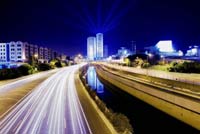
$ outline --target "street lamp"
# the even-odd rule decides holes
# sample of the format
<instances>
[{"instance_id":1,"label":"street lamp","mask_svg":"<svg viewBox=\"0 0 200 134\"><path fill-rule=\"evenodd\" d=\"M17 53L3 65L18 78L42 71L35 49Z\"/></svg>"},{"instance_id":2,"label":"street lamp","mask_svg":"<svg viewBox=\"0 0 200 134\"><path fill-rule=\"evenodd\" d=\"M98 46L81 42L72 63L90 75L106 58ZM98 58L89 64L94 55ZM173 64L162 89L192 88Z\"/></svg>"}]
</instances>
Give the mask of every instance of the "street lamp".
<instances>
[{"instance_id":1,"label":"street lamp","mask_svg":"<svg viewBox=\"0 0 200 134\"><path fill-rule=\"evenodd\" d=\"M149 58L150 58L154 55L150 53L148 53L147 56L147 62L149 62Z\"/></svg>"},{"instance_id":2,"label":"street lamp","mask_svg":"<svg viewBox=\"0 0 200 134\"><path fill-rule=\"evenodd\" d=\"M164 66L165 62L165 58L162 54L160 57L161 57L163 63L162 63Z\"/></svg>"},{"instance_id":3,"label":"street lamp","mask_svg":"<svg viewBox=\"0 0 200 134\"><path fill-rule=\"evenodd\" d=\"M147 61L150 65L149 61L149 58L153 57L153 54L149 53L147 55ZM149 76L148 71L148 67L146 70L146 76L148 77Z\"/></svg>"},{"instance_id":4,"label":"street lamp","mask_svg":"<svg viewBox=\"0 0 200 134\"><path fill-rule=\"evenodd\" d=\"M34 54L34 58L36 58L37 60L38 56L37 54L36 54Z\"/></svg>"},{"instance_id":5,"label":"street lamp","mask_svg":"<svg viewBox=\"0 0 200 134\"><path fill-rule=\"evenodd\" d=\"M34 54L34 59L36 62L37 64L38 62L38 54Z\"/></svg>"}]
</instances>

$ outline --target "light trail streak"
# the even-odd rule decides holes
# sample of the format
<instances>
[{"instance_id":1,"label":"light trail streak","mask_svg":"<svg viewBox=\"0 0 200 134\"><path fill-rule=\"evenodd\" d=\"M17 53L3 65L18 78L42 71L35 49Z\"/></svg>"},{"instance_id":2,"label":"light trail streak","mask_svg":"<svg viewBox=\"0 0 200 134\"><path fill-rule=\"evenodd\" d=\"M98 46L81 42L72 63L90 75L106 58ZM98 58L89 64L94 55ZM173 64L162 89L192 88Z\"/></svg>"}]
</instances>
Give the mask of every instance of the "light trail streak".
<instances>
[{"instance_id":1,"label":"light trail streak","mask_svg":"<svg viewBox=\"0 0 200 134\"><path fill-rule=\"evenodd\" d=\"M0 134L11 134L9 133L22 134L90 134L92 133L89 126L83 110L76 92L75 84L74 79L74 75L75 71L79 68L79 64L75 66L68 67L62 69L47 79L41 84L31 93L19 103L16 107L12 109L13 110L1 120L0 125Z\"/></svg>"},{"instance_id":2,"label":"light trail streak","mask_svg":"<svg viewBox=\"0 0 200 134\"><path fill-rule=\"evenodd\" d=\"M56 73L54 72L58 71L58 69L54 69L54 70L47 71L31 75L23 77L22 79L17 80L14 82L6 84L2 86L0 86L0 93L4 93L9 91L17 87L21 86L30 82L46 76L52 73Z\"/></svg>"}]
</instances>

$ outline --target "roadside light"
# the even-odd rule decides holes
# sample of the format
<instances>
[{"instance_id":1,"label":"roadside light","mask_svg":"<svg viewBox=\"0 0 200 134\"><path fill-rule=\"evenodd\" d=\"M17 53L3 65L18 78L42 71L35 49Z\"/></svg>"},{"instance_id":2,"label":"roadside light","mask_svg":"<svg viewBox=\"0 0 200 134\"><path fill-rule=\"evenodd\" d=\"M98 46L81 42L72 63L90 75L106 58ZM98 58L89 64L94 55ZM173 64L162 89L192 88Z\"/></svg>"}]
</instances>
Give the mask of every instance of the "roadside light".
<instances>
[{"instance_id":1,"label":"roadside light","mask_svg":"<svg viewBox=\"0 0 200 134\"><path fill-rule=\"evenodd\" d=\"M148 57L150 57L150 59L153 55L154 54L148 53Z\"/></svg>"},{"instance_id":2,"label":"roadside light","mask_svg":"<svg viewBox=\"0 0 200 134\"><path fill-rule=\"evenodd\" d=\"M33 57L38 58L38 55L36 54L33 55L35 56Z\"/></svg>"},{"instance_id":3,"label":"roadside light","mask_svg":"<svg viewBox=\"0 0 200 134\"><path fill-rule=\"evenodd\" d=\"M77 55L79 56L77 57L82 58L82 55L80 54Z\"/></svg>"}]
</instances>

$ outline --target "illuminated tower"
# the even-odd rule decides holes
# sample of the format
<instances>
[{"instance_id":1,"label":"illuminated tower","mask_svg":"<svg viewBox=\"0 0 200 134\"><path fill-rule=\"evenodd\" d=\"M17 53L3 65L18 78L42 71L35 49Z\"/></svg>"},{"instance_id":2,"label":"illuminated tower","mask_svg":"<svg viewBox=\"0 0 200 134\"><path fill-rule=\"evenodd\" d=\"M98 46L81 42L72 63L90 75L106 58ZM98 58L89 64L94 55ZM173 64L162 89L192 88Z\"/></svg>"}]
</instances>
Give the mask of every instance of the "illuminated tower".
<instances>
[{"instance_id":1,"label":"illuminated tower","mask_svg":"<svg viewBox=\"0 0 200 134\"><path fill-rule=\"evenodd\" d=\"M97 53L96 58L99 59L103 58L103 34L101 33L97 33L96 36L96 41L97 39L96 45L97 43Z\"/></svg>"},{"instance_id":2,"label":"illuminated tower","mask_svg":"<svg viewBox=\"0 0 200 134\"><path fill-rule=\"evenodd\" d=\"M94 60L96 57L96 38L94 37L88 37L87 40L87 56L88 60Z\"/></svg>"}]
</instances>

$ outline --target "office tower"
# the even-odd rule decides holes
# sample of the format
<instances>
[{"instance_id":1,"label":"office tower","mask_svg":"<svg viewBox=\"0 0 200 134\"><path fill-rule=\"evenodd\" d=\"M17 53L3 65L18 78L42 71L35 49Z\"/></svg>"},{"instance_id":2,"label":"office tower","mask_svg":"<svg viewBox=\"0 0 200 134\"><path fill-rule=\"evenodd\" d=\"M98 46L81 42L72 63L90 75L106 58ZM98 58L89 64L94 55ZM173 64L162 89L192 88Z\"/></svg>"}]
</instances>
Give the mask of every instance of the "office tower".
<instances>
[{"instance_id":1,"label":"office tower","mask_svg":"<svg viewBox=\"0 0 200 134\"><path fill-rule=\"evenodd\" d=\"M96 43L96 38L94 37L88 37L87 40L87 56L88 60L94 60L96 57L96 48L97 50Z\"/></svg>"},{"instance_id":2,"label":"office tower","mask_svg":"<svg viewBox=\"0 0 200 134\"><path fill-rule=\"evenodd\" d=\"M104 50L104 55L103 53L104 58L107 58L108 56L108 46L106 45L104 45L103 52Z\"/></svg>"},{"instance_id":3,"label":"office tower","mask_svg":"<svg viewBox=\"0 0 200 134\"><path fill-rule=\"evenodd\" d=\"M99 59L103 58L103 34L101 33L97 33L96 36L96 40L97 44L96 42L97 46L97 57L96 55L97 59Z\"/></svg>"}]
</instances>

